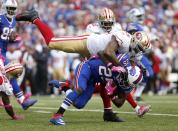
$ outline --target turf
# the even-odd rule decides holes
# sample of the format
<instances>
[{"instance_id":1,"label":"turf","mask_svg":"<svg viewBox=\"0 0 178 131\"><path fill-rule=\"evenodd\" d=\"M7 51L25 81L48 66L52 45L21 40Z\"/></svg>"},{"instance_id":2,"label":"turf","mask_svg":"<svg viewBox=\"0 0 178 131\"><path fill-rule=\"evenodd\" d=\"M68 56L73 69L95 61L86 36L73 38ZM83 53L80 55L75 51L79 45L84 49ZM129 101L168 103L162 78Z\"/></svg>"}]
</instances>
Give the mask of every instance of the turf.
<instances>
[{"instance_id":1,"label":"turf","mask_svg":"<svg viewBox=\"0 0 178 131\"><path fill-rule=\"evenodd\" d=\"M102 118L103 113L102 110L102 102L99 96L94 96L83 110L78 111L74 110L76 108L71 107L72 110L66 112L64 119L67 125L63 126L58 126L50 125L48 121L54 112L56 112L63 99L63 96L59 96L55 97L46 96L32 97L38 99L38 103L36 105L25 111L24 112L21 108L13 98L11 99L16 113L26 116L23 121L16 121L10 120L9 116L5 112L3 108L0 109L0 131L61 131L119 131L178 131L178 95L171 95L169 96L143 96L145 102L139 104L144 104L146 103L152 105L152 110L143 118L138 118L129 104L125 103L123 107L119 109L113 106L113 110L117 112L119 117L123 118L127 122L118 123L104 122Z\"/></svg>"}]
</instances>

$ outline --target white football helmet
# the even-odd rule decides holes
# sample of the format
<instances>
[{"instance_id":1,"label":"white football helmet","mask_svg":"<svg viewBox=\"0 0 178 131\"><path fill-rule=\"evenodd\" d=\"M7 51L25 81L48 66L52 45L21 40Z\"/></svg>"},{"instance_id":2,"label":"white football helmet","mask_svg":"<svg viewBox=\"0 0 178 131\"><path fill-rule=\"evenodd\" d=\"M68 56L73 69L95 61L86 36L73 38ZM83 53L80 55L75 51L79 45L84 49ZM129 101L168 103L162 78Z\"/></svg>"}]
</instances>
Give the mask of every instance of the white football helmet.
<instances>
[{"instance_id":1,"label":"white football helmet","mask_svg":"<svg viewBox=\"0 0 178 131\"><path fill-rule=\"evenodd\" d=\"M11 18L15 16L17 9L17 7L18 5L16 0L7 0L3 3L3 7L5 10L5 14L6 12L7 17Z\"/></svg>"},{"instance_id":2,"label":"white football helmet","mask_svg":"<svg viewBox=\"0 0 178 131\"><path fill-rule=\"evenodd\" d=\"M143 8L134 8L130 10L129 10L126 15L127 15L129 22L134 22L141 23L142 24L145 18L145 12Z\"/></svg>"},{"instance_id":3,"label":"white football helmet","mask_svg":"<svg viewBox=\"0 0 178 131\"><path fill-rule=\"evenodd\" d=\"M137 66L131 66L127 67L128 74L128 78L129 84L133 86L133 87L141 82L143 78L143 75L141 69Z\"/></svg>"},{"instance_id":4,"label":"white football helmet","mask_svg":"<svg viewBox=\"0 0 178 131\"><path fill-rule=\"evenodd\" d=\"M129 44L131 44L131 48L133 49L136 54L141 52L145 52L146 50L151 49L151 45L150 40L147 34L143 31L139 31L135 33L132 35L131 43Z\"/></svg>"},{"instance_id":5,"label":"white football helmet","mask_svg":"<svg viewBox=\"0 0 178 131\"><path fill-rule=\"evenodd\" d=\"M115 21L115 16L112 10L108 8L103 8L98 15L98 20L101 27L102 28L107 31L109 31L107 32L111 31L112 27L114 24L116 20Z\"/></svg>"}]
</instances>

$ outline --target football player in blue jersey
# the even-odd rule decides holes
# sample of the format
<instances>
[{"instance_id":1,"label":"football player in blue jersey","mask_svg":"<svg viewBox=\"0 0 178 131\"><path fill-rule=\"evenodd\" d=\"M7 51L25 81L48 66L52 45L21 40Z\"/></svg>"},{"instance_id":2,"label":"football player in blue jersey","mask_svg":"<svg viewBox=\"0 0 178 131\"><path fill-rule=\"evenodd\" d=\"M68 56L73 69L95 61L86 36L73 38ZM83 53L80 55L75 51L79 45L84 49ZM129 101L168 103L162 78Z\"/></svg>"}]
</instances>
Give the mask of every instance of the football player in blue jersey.
<instances>
[{"instance_id":1,"label":"football player in blue jersey","mask_svg":"<svg viewBox=\"0 0 178 131\"><path fill-rule=\"evenodd\" d=\"M127 24L126 31L131 34L133 34L138 31L144 31L145 28L147 28L143 26L143 23L145 15L144 10L141 8L134 8L130 10L127 14L127 16L130 22ZM143 55L138 58L137 63L138 64L139 64L145 74L144 81L139 84L134 93L134 96L137 101L138 101L142 100L141 96L143 91L146 86L147 79L153 77L153 71L152 66L150 61L147 57L147 56L143 54Z\"/></svg>"},{"instance_id":2,"label":"football player in blue jersey","mask_svg":"<svg viewBox=\"0 0 178 131\"><path fill-rule=\"evenodd\" d=\"M3 58L4 59L4 63L5 67L7 65L9 66L10 61L6 58L7 46L11 41L15 41L16 38L15 29L16 24L15 15L17 8L17 4L16 0L6 0L3 4L4 10L5 10L4 14L0 15L0 54ZM23 93L20 88L15 77L10 79L10 82L13 88L13 92L16 97L18 101L21 105L24 110L25 110L37 102L37 100L33 100L28 98L25 98ZM13 64L13 62L11 65L12 68ZM14 71L13 69L12 71Z\"/></svg>"},{"instance_id":3,"label":"football player in blue jersey","mask_svg":"<svg viewBox=\"0 0 178 131\"><path fill-rule=\"evenodd\" d=\"M101 59L97 58L92 58L86 61L85 61L78 65L76 69L75 76L75 86L73 90L71 89L65 90L66 92L66 97L61 105L59 109L50 120L51 123L55 125L65 125L65 123L63 119L63 116L64 112L68 109L70 105L72 105L79 109L83 108L85 106L92 96L94 89L94 85L99 82L103 84L107 84L105 83L110 82L113 84L117 86L117 88L114 88L114 91L109 91L113 89L111 88L108 89L108 95L110 95L114 104L118 107L122 106L125 101L127 94L129 94L135 85L141 82L143 76L141 70L136 66L128 66L127 69L124 68L120 66L115 67L115 66L111 69L106 66L106 65ZM54 86L61 88L61 87L55 85L53 81L50 81L52 82L48 84L52 84ZM145 112L148 112L150 108L146 108L149 109Z\"/></svg>"}]
</instances>

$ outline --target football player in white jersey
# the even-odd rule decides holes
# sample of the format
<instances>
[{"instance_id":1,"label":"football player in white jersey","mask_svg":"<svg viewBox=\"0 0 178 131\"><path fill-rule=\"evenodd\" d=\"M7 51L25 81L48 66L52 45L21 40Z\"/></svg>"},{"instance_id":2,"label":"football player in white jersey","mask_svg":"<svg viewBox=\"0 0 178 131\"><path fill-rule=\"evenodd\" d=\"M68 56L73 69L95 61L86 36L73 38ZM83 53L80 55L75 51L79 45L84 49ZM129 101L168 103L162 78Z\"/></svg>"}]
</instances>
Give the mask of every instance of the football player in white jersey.
<instances>
[{"instance_id":1,"label":"football player in white jersey","mask_svg":"<svg viewBox=\"0 0 178 131\"><path fill-rule=\"evenodd\" d=\"M119 31L123 30L122 29L122 28L120 24L116 22L115 16L112 10L108 8L104 7L106 8L102 8L98 15L98 21L96 23L92 23L87 26L86 31L88 33L102 34L105 33L111 33Z\"/></svg>"},{"instance_id":2,"label":"football player in white jersey","mask_svg":"<svg viewBox=\"0 0 178 131\"><path fill-rule=\"evenodd\" d=\"M148 38L145 32L137 32L133 35L128 34L126 31L118 31L110 33L104 33L100 34L96 33L93 33L89 35L73 36L66 36L55 38L53 33L51 29L45 24L41 21L38 15L37 11L33 10L29 11L26 11L22 13L17 15L16 18L17 21L27 21L31 22L36 25L41 32L46 42L47 46L51 49L53 49L63 51L69 53L78 53L84 56L89 58L92 55L96 55L98 54L112 69L111 65L115 66L119 66L119 62L116 56L116 52L124 53L128 52L132 52L132 54L138 54L145 51L146 50L151 46ZM144 109L142 107L142 111L141 116L145 113ZM108 28L104 28L108 30L110 29Z\"/></svg>"},{"instance_id":3,"label":"football player in white jersey","mask_svg":"<svg viewBox=\"0 0 178 131\"><path fill-rule=\"evenodd\" d=\"M109 34L113 34L119 31L120 31L118 36L120 36L119 39L123 39L124 43L129 43L130 41L130 35L121 30L123 29L122 28L120 24L116 22L114 14L112 10L108 8L103 8L99 14L98 17L98 22L96 23L89 24L86 29L86 32L92 34L90 33L99 34L105 34L105 35ZM98 86L95 86L95 88L101 88L99 89L95 89L100 91L100 94L102 98L104 106L104 110L103 119L106 121L120 121L118 117L117 116L113 114L112 109L111 102L109 96L106 96L104 95L106 91L104 86L102 85ZM88 49L90 49L94 52L90 52L91 54L99 51L96 50L102 47L100 47L104 41L108 41L104 39L101 39L103 42L98 42L101 44L97 46L95 44L91 44L88 45ZM128 96L127 99L130 104L134 106L132 107L135 108L135 102L131 100L130 96ZM125 50L121 49L120 50L119 52L123 52L127 51L128 48L126 44L126 48ZM95 39L92 39L91 42L92 43L93 40L93 43ZM106 38L108 37L104 37L102 38ZM95 36L94 34L93 37ZM103 48L105 47L104 45ZM96 36L98 36L97 34Z\"/></svg>"},{"instance_id":4,"label":"football player in white jersey","mask_svg":"<svg viewBox=\"0 0 178 131\"><path fill-rule=\"evenodd\" d=\"M95 55L102 51L105 51L103 52L105 56L109 56L108 60L114 64L114 65L118 65L118 61L115 55L116 50L117 51L122 53L123 52L127 52L131 51L137 53L141 52L147 49L151 46L148 38L146 33L144 32L137 32L133 35L128 34L126 31L121 31L110 33L96 34L92 33L91 35L87 34L79 36L66 36L55 38L53 33L49 27L41 21L36 10L31 10L30 11L26 11L23 13L17 15L16 18L17 21L29 21L36 25L39 29L44 37L45 40L47 45L50 49L53 49L63 51L69 53L76 53L76 52L83 55L83 56L90 57L91 55Z\"/></svg>"},{"instance_id":5,"label":"football player in white jersey","mask_svg":"<svg viewBox=\"0 0 178 131\"><path fill-rule=\"evenodd\" d=\"M120 24L116 22L114 13L113 12L111 9L105 7L101 9L98 15L98 21L94 23L89 24L86 28L86 32L90 34L92 33L97 34L104 34L116 32L122 30L122 28ZM95 93L100 93L100 95L102 99L104 107L104 112L103 117L104 121L108 121L117 122L123 121L114 113L113 114L112 107L110 97L107 95L106 94L105 85L103 85L99 83L98 82L95 86ZM97 92L98 91L100 92Z\"/></svg>"}]
</instances>

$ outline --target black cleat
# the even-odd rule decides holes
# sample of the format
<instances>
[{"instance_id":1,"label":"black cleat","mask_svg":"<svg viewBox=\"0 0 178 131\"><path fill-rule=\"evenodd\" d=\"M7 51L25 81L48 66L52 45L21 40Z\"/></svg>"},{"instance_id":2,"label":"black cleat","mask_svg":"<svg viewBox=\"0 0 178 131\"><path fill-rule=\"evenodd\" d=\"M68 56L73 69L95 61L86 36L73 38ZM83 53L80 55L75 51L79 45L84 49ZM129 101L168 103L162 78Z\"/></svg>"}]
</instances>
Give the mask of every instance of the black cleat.
<instances>
[{"instance_id":1,"label":"black cleat","mask_svg":"<svg viewBox=\"0 0 178 131\"><path fill-rule=\"evenodd\" d=\"M16 15L15 19L17 20L15 21L25 21L32 22L32 24L35 19L39 18L38 12L35 10L29 10L27 11L26 11L17 15Z\"/></svg>"},{"instance_id":2,"label":"black cleat","mask_svg":"<svg viewBox=\"0 0 178 131\"><path fill-rule=\"evenodd\" d=\"M116 113L110 112L104 112L103 117L104 121L113 122L124 122L124 120L123 120L116 115Z\"/></svg>"}]
</instances>

